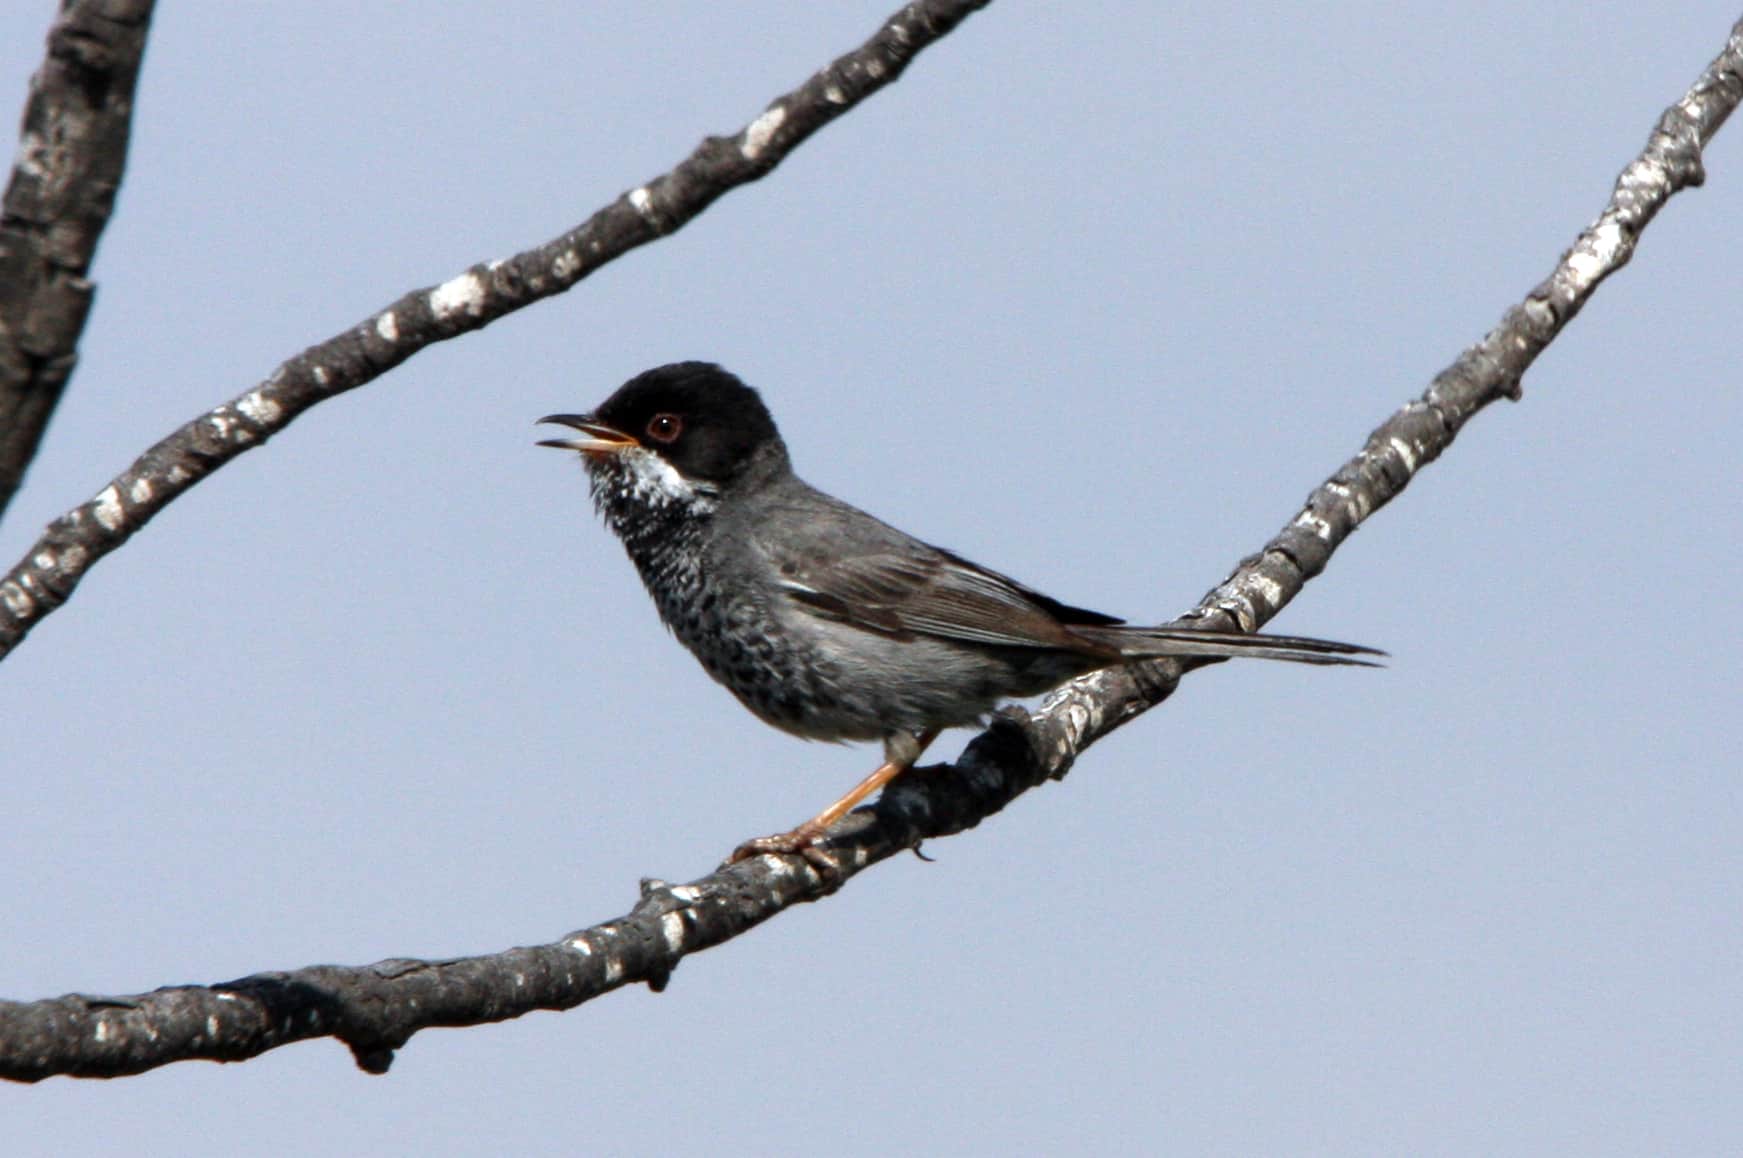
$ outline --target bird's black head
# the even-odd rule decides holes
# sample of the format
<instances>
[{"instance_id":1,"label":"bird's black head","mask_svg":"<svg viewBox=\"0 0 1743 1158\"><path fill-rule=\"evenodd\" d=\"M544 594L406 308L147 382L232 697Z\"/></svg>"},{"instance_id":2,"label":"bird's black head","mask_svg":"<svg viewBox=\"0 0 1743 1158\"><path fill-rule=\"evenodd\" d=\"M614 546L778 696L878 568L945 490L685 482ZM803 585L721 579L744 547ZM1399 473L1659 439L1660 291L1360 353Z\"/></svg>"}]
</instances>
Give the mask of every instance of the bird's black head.
<instances>
[{"instance_id":1,"label":"bird's black head","mask_svg":"<svg viewBox=\"0 0 1743 1158\"><path fill-rule=\"evenodd\" d=\"M590 415L553 415L541 420L571 426L589 437L577 440L553 440L545 444L582 451L594 466L636 449L653 453L685 478L717 487L730 485L754 464L785 465L786 455L777 428L756 391L716 364L689 360L644 371L624 384Z\"/></svg>"},{"instance_id":2,"label":"bird's black head","mask_svg":"<svg viewBox=\"0 0 1743 1158\"><path fill-rule=\"evenodd\" d=\"M773 421L756 392L715 364L685 361L656 368L629 380L590 415L552 415L541 421L570 426L582 437L543 441L543 445L581 452L595 505L635 556L669 542L670 535L712 515L721 503L791 473L786 450Z\"/></svg>"},{"instance_id":3,"label":"bird's black head","mask_svg":"<svg viewBox=\"0 0 1743 1158\"><path fill-rule=\"evenodd\" d=\"M631 378L595 411L594 419L635 438L642 446L661 455L687 477L726 484L739 475L760 452L782 443L773 419L757 392L720 366L709 362L687 361L657 367Z\"/></svg>"}]
</instances>

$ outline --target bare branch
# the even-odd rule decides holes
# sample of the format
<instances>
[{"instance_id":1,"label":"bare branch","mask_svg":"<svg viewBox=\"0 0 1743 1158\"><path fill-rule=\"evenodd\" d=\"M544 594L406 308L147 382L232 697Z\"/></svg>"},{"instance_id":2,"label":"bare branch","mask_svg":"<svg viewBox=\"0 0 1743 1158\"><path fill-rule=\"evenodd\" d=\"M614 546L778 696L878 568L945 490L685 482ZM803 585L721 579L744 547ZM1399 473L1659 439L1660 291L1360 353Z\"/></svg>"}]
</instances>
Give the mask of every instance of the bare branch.
<instances>
[{"instance_id":1,"label":"bare branch","mask_svg":"<svg viewBox=\"0 0 1743 1158\"><path fill-rule=\"evenodd\" d=\"M47 59L32 79L17 159L0 214L0 516L16 492L76 362L76 347L95 293L86 277L100 236L110 216L126 160L135 88L154 0L75 0L66 4L49 31Z\"/></svg>"},{"instance_id":2,"label":"bare branch","mask_svg":"<svg viewBox=\"0 0 1743 1158\"><path fill-rule=\"evenodd\" d=\"M177 987L120 999L73 995L32 1003L0 1003L0 1076L31 1082L52 1075L121 1076L188 1059L240 1060L294 1041L330 1035L348 1043L364 1070L384 1073L397 1049L421 1028L483 1024L541 1009L568 1009L626 984L643 983L660 990L683 957L729 940L797 903L820 899L868 866L929 840L970 829L1029 789L1065 775L1078 755L1103 735L1167 698L1183 671L1178 664L1154 663L1085 676L1052 695L1033 716L1011 708L973 741L956 764L915 770L890 786L876 804L853 813L832 830L829 846L841 869L827 881L800 857L761 856L678 887L644 880L641 900L628 914L547 945L448 961L391 960L364 967L319 966L205 987ZM1724 50L1681 101L1665 113L1643 151L1623 172L1605 209L1536 288L1492 331L1370 435L1365 448L1319 487L1284 529L1208 595L1187 618L1222 618L1250 629L1267 621L1324 567L1339 543L1449 446L1468 418L1501 397L1517 397L1524 371L1608 275L1627 262L1639 233L1673 194L1702 180L1701 151L1743 97L1743 26L1740 21Z\"/></svg>"},{"instance_id":3,"label":"bare branch","mask_svg":"<svg viewBox=\"0 0 1743 1158\"><path fill-rule=\"evenodd\" d=\"M55 520L0 584L0 658L11 651L34 625L63 604L92 565L128 539L175 498L239 455L263 443L311 407L379 376L432 344L485 326L529 304L565 291L611 260L686 225L724 193L764 176L816 131L899 77L914 57L991 0L918 0L897 11L866 44L832 62L796 89L774 100L763 113L734 136L706 138L677 168L617 198L574 230L508 259L475 265L441 285L413 291L336 336L282 363L263 383L188 423L149 449L94 497Z\"/></svg>"}]
</instances>

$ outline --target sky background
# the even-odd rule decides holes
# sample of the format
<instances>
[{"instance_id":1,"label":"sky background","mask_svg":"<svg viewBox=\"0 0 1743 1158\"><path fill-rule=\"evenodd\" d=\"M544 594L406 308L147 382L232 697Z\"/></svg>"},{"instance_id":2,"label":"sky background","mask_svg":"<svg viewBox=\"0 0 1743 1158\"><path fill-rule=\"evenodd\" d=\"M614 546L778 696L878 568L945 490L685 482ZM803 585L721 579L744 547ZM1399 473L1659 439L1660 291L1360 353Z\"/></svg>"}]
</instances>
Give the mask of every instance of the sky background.
<instances>
[{"instance_id":1,"label":"sky background","mask_svg":"<svg viewBox=\"0 0 1743 1158\"><path fill-rule=\"evenodd\" d=\"M762 389L809 481L1067 601L1150 622L1180 613L1291 517L1309 490L1540 278L1604 203L1616 174L1725 41L1733 5L1647 4L995 5L923 55L903 78L680 232L609 265L572 292L425 352L370 386L323 405L168 508L0 666L0 996L130 992L318 963L469 954L546 941L628 910L640 876L693 879L739 842L804 819L871 768L877 748L805 745L754 721L665 634L619 546L591 515L577 463L533 446L539 415L587 408L648 365L714 358ZM708 1153L1723 1153L1743 1148L1743 678L1739 611L1743 125L1708 151L1709 186L1673 200L1637 253L1529 373L1523 404L1496 406L1351 542L1274 626L1391 650L1384 672L1234 663L1192 674L1176 697L977 830L889 864L679 969L665 995L629 989L565 1014L415 1037L385 1078L365 1077L330 1039L227 1067L194 1062L123 1080L0 1087L7 1154ZM163 4L150 34L125 185L94 265L99 292L71 387L0 533L0 565L157 438L400 294L555 236L864 40L894 3ZM56 4L0 5L0 80L18 110Z\"/></svg>"}]
</instances>

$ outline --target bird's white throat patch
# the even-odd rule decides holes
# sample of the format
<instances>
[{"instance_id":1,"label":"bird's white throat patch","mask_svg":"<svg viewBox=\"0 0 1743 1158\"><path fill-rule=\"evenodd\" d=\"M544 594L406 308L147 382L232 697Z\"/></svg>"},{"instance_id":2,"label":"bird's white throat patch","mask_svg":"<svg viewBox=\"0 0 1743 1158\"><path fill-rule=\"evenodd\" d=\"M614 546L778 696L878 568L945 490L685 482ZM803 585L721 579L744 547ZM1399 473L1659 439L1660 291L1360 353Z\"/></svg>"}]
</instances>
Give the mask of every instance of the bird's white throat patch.
<instances>
[{"instance_id":1,"label":"bird's white throat patch","mask_svg":"<svg viewBox=\"0 0 1743 1158\"><path fill-rule=\"evenodd\" d=\"M612 461L590 469L590 482L596 504L606 509L619 504L662 510L678 506L690 514L711 514L717 502L718 490L712 483L688 479L660 455L641 447L630 447L616 453Z\"/></svg>"}]
</instances>

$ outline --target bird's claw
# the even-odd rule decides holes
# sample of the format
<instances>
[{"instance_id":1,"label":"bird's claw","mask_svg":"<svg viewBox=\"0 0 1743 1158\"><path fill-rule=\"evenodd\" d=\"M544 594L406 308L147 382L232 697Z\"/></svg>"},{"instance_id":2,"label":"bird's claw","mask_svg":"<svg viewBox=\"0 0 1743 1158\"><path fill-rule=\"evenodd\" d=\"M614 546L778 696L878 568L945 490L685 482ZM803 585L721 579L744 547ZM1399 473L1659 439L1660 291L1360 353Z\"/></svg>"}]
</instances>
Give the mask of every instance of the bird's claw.
<instances>
[{"instance_id":1,"label":"bird's claw","mask_svg":"<svg viewBox=\"0 0 1743 1158\"><path fill-rule=\"evenodd\" d=\"M827 881L832 881L840 877L841 867L835 857L818 844L823 834L807 825L802 825L788 832L744 841L730 855L721 867L726 867L760 855L799 855Z\"/></svg>"}]
</instances>

